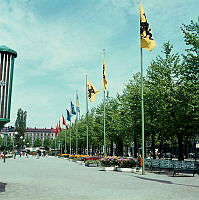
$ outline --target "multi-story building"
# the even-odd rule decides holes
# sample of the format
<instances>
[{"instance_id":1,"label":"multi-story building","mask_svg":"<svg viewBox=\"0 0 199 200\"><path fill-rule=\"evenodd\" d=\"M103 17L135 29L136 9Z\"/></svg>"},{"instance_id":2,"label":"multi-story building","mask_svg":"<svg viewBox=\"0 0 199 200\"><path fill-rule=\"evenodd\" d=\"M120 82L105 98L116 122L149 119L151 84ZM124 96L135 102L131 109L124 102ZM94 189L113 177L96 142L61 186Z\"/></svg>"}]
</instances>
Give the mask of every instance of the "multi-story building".
<instances>
[{"instance_id":1,"label":"multi-story building","mask_svg":"<svg viewBox=\"0 0 199 200\"><path fill-rule=\"evenodd\" d=\"M39 138L43 141L46 138L55 139L55 129L51 128L50 129L44 128L38 128L34 127L36 128L27 128L25 133L24 135L25 139L27 137L31 139L33 145L35 139L38 138ZM8 133L6 134L12 138L13 138L17 132L15 132L14 127L5 127L1 130L0 135L2 137L3 137L4 133Z\"/></svg>"},{"instance_id":2,"label":"multi-story building","mask_svg":"<svg viewBox=\"0 0 199 200\"><path fill-rule=\"evenodd\" d=\"M40 138L43 142L45 138L55 139L55 130L53 128L49 129L45 128L41 129L42 128L38 128L34 127L36 128L27 128L26 130L25 137L27 137L31 139L33 145L35 139L38 138Z\"/></svg>"}]
</instances>

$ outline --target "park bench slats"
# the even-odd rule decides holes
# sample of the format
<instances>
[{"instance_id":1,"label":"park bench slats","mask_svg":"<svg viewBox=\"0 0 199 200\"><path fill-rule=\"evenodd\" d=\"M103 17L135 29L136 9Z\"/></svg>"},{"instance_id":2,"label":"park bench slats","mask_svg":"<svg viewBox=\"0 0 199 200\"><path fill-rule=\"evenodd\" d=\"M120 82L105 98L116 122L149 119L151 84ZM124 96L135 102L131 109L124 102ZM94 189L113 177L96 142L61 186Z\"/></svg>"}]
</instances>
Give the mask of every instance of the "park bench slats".
<instances>
[{"instance_id":1,"label":"park bench slats","mask_svg":"<svg viewBox=\"0 0 199 200\"><path fill-rule=\"evenodd\" d=\"M171 173L169 172L173 172L173 176L174 176L178 173L192 173L193 175L193 176L197 173L199 176L199 167L196 162L190 161L186 161L168 160L162 160L156 159L158 160L150 159L146 159L145 163L146 169L148 169L152 172L158 172L165 171Z\"/></svg>"}]
</instances>

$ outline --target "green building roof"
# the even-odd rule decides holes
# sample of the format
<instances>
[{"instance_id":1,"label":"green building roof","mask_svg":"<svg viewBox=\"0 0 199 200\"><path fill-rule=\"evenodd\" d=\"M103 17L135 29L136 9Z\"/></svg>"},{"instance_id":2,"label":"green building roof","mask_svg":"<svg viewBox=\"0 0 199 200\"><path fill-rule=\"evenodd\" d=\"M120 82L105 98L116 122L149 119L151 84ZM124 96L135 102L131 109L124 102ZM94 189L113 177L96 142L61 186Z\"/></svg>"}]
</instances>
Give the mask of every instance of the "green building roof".
<instances>
[{"instance_id":1,"label":"green building roof","mask_svg":"<svg viewBox=\"0 0 199 200\"><path fill-rule=\"evenodd\" d=\"M17 52L11 49L4 45L0 45L0 52L9 52L9 53L14 55L15 59L17 56Z\"/></svg>"}]
</instances>

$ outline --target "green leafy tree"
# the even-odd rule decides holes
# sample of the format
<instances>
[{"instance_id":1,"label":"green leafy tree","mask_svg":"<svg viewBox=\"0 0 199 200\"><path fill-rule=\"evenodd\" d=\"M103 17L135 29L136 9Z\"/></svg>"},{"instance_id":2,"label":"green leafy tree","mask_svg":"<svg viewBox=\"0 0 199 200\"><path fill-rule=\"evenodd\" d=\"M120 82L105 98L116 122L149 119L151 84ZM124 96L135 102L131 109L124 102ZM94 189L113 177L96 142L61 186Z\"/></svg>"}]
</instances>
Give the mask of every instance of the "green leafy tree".
<instances>
[{"instance_id":1,"label":"green leafy tree","mask_svg":"<svg viewBox=\"0 0 199 200\"><path fill-rule=\"evenodd\" d=\"M152 129L158 133L159 147L160 153L162 152L162 148L163 142L171 140L174 135L177 137L178 141L179 154L178 156L179 160L183 160L183 139L184 133L182 130L181 121L182 119L180 117L182 112L181 108L181 104L182 98L179 88L180 79L178 75L181 67L180 63L180 59L178 54L173 54L172 51L173 46L168 42L163 45L163 52L165 57L158 56L151 64L147 73L148 86L151 92L154 99L151 106L155 109L155 113L156 117L153 116L154 110L150 110L150 103L147 107L149 108L147 114L153 122L150 126L156 122L155 125L159 129ZM154 107L154 103L156 106Z\"/></svg>"},{"instance_id":2,"label":"green leafy tree","mask_svg":"<svg viewBox=\"0 0 199 200\"><path fill-rule=\"evenodd\" d=\"M13 140L10 135L9 137L8 135L7 142L7 148L10 150L14 149L13 148Z\"/></svg>"},{"instance_id":3,"label":"green leafy tree","mask_svg":"<svg viewBox=\"0 0 199 200\"><path fill-rule=\"evenodd\" d=\"M184 129L186 129L187 141L190 139L194 141L198 134L199 136L199 126L198 122L199 118L199 17L197 21L198 22L193 22L193 21L188 25L183 24L181 28L182 31L184 35L184 39L188 48L186 50L187 54L183 55L183 63L180 75L181 77L182 82L181 91L186 97L186 102L184 108L186 111L186 119L184 122Z\"/></svg>"},{"instance_id":4,"label":"green leafy tree","mask_svg":"<svg viewBox=\"0 0 199 200\"><path fill-rule=\"evenodd\" d=\"M120 117L119 117L122 121L120 122L123 122L123 129L128 135L127 139L129 140L129 146L133 141L134 150L133 150L135 158L137 156L138 152L139 145L141 141L141 96L140 77L140 73L138 73L132 76L134 77L129 82L124 89L123 93L119 98L121 106L120 107L122 108L120 113Z\"/></svg>"},{"instance_id":5,"label":"green leafy tree","mask_svg":"<svg viewBox=\"0 0 199 200\"><path fill-rule=\"evenodd\" d=\"M48 137L44 139L44 141L43 145L46 150L50 150L49 149L51 145L52 140Z\"/></svg>"},{"instance_id":6,"label":"green leafy tree","mask_svg":"<svg viewBox=\"0 0 199 200\"><path fill-rule=\"evenodd\" d=\"M34 141L34 147L41 147L42 145L42 141L38 136Z\"/></svg>"},{"instance_id":7,"label":"green leafy tree","mask_svg":"<svg viewBox=\"0 0 199 200\"><path fill-rule=\"evenodd\" d=\"M32 141L31 137L27 137L26 136L25 141L24 143L26 147L30 147L32 145Z\"/></svg>"},{"instance_id":8,"label":"green leafy tree","mask_svg":"<svg viewBox=\"0 0 199 200\"><path fill-rule=\"evenodd\" d=\"M15 138L15 144L19 147L17 148L22 148L23 144L23 141L24 135L26 131L26 124L27 112L22 110L21 107L19 110L18 108L17 117L17 118L15 122L15 131L18 132L18 133Z\"/></svg>"},{"instance_id":9,"label":"green leafy tree","mask_svg":"<svg viewBox=\"0 0 199 200\"><path fill-rule=\"evenodd\" d=\"M2 151L3 147L3 139L0 135L0 148Z\"/></svg>"}]
</instances>

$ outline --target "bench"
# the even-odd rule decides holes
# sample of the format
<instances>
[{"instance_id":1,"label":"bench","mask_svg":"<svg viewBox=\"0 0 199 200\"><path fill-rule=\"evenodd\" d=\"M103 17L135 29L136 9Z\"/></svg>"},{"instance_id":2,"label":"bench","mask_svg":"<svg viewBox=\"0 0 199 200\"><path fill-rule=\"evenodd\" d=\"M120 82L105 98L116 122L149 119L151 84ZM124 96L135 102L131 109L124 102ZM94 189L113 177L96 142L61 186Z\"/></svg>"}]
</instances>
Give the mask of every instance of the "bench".
<instances>
[{"instance_id":1,"label":"bench","mask_svg":"<svg viewBox=\"0 0 199 200\"><path fill-rule=\"evenodd\" d=\"M161 160L157 160L151 159L151 161L149 165L149 168L151 172L158 171L160 171L160 164Z\"/></svg>"},{"instance_id":2,"label":"bench","mask_svg":"<svg viewBox=\"0 0 199 200\"><path fill-rule=\"evenodd\" d=\"M173 171L173 176L174 176L178 173L187 173L191 174L189 173L193 174L193 177L196 173L197 174L199 175L199 168L195 162L191 161L177 161L179 162L174 162Z\"/></svg>"},{"instance_id":3,"label":"bench","mask_svg":"<svg viewBox=\"0 0 199 200\"><path fill-rule=\"evenodd\" d=\"M173 162L170 160L161 160L159 166L160 171L165 171L170 173L173 169Z\"/></svg>"},{"instance_id":4,"label":"bench","mask_svg":"<svg viewBox=\"0 0 199 200\"><path fill-rule=\"evenodd\" d=\"M146 169L148 169L152 172L163 172L165 171L169 173L167 174L171 174L174 176L179 173L190 173L194 175L197 174L199 175L199 164L195 162L191 161L186 161L168 160L162 160L146 159L145 163Z\"/></svg>"}]
</instances>

